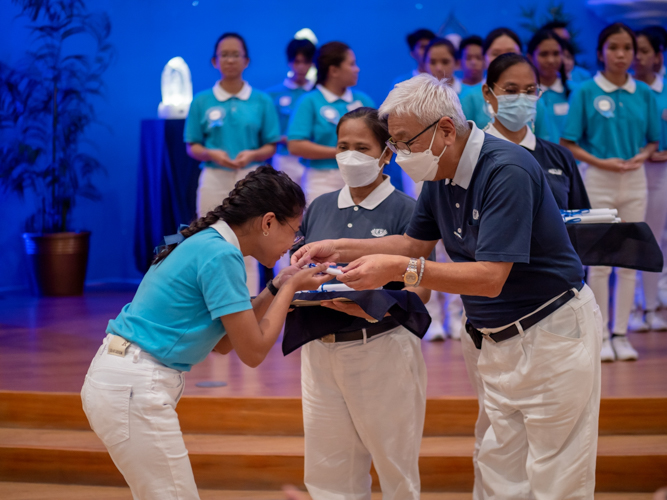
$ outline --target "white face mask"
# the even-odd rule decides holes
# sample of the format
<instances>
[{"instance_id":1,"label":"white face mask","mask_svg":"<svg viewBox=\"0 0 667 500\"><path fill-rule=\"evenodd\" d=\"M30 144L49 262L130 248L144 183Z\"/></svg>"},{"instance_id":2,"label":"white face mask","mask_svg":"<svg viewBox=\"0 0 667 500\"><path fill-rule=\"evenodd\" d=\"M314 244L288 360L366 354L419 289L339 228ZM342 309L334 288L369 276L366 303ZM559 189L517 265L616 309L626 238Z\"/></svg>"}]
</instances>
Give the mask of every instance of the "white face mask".
<instances>
[{"instance_id":1,"label":"white face mask","mask_svg":"<svg viewBox=\"0 0 667 500\"><path fill-rule=\"evenodd\" d=\"M384 151L379 158L375 158L357 151L349 150L336 155L336 160L342 177L347 186L353 188L366 186L372 184L377 178L380 173L382 167L379 166L380 158L382 158Z\"/></svg>"},{"instance_id":2,"label":"white face mask","mask_svg":"<svg viewBox=\"0 0 667 500\"><path fill-rule=\"evenodd\" d=\"M437 130L437 126L433 134L429 149L423 152L416 152L406 155L399 151L396 156L396 162L409 176L414 182L431 181L435 178L438 168L438 162L448 147L446 145L441 154L437 158L432 154L431 149Z\"/></svg>"}]
</instances>

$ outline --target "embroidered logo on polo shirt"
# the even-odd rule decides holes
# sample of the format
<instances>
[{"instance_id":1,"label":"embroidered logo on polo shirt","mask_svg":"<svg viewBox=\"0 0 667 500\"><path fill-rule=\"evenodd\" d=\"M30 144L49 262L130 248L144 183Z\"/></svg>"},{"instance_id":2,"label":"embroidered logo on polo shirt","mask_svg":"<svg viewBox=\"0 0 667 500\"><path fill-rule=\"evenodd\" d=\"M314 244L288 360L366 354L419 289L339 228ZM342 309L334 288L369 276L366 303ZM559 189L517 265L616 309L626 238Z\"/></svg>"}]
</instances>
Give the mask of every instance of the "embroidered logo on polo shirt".
<instances>
[{"instance_id":1,"label":"embroidered logo on polo shirt","mask_svg":"<svg viewBox=\"0 0 667 500\"><path fill-rule=\"evenodd\" d=\"M615 102L610 97L602 95L597 97L594 101L594 107L600 114L606 118L610 118L614 117L615 106Z\"/></svg>"},{"instance_id":2,"label":"embroidered logo on polo shirt","mask_svg":"<svg viewBox=\"0 0 667 500\"><path fill-rule=\"evenodd\" d=\"M292 100L291 96L287 95L283 95L285 96L281 96L279 100L279 105L283 107L286 107L290 105L292 101Z\"/></svg>"},{"instance_id":3,"label":"embroidered logo on polo shirt","mask_svg":"<svg viewBox=\"0 0 667 500\"><path fill-rule=\"evenodd\" d=\"M383 237L387 235L388 233L389 232L385 229L377 228L371 230L371 235L375 237Z\"/></svg>"},{"instance_id":4,"label":"embroidered logo on polo shirt","mask_svg":"<svg viewBox=\"0 0 667 500\"><path fill-rule=\"evenodd\" d=\"M563 171L561 169L557 169L553 168L552 169L548 169L548 173L554 175L563 175Z\"/></svg>"},{"instance_id":5,"label":"embroidered logo on polo shirt","mask_svg":"<svg viewBox=\"0 0 667 500\"><path fill-rule=\"evenodd\" d=\"M474 209L473 210L472 215L474 220L478 220L479 218L479 214L478 210Z\"/></svg>"},{"instance_id":6,"label":"embroidered logo on polo shirt","mask_svg":"<svg viewBox=\"0 0 667 500\"><path fill-rule=\"evenodd\" d=\"M569 110L569 103L565 102L566 103L555 103L553 106L554 115L559 116L564 116L568 114Z\"/></svg>"},{"instance_id":7,"label":"embroidered logo on polo shirt","mask_svg":"<svg viewBox=\"0 0 667 500\"><path fill-rule=\"evenodd\" d=\"M215 106L207 110L206 116L209 128L222 126L226 112L224 108Z\"/></svg>"},{"instance_id":8,"label":"embroidered logo on polo shirt","mask_svg":"<svg viewBox=\"0 0 667 500\"><path fill-rule=\"evenodd\" d=\"M339 112L334 108L330 106L323 106L320 110L320 114L328 121L334 124L337 124L340 118Z\"/></svg>"}]
</instances>

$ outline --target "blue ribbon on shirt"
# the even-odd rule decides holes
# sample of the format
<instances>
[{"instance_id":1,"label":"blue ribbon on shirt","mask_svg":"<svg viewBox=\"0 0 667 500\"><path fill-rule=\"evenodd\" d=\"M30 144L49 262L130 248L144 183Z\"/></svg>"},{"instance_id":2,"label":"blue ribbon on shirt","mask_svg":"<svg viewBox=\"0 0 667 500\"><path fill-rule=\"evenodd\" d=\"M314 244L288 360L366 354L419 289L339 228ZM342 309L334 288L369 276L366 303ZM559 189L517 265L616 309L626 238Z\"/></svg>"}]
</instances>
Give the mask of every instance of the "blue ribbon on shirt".
<instances>
[{"instance_id":1,"label":"blue ribbon on shirt","mask_svg":"<svg viewBox=\"0 0 667 500\"><path fill-rule=\"evenodd\" d=\"M154 249L154 254L156 255L163 251L167 246L180 243L186 238L182 235L181 231L185 228L190 226L186 224L180 224L178 228L177 233L170 235L165 235L158 245Z\"/></svg>"}]
</instances>

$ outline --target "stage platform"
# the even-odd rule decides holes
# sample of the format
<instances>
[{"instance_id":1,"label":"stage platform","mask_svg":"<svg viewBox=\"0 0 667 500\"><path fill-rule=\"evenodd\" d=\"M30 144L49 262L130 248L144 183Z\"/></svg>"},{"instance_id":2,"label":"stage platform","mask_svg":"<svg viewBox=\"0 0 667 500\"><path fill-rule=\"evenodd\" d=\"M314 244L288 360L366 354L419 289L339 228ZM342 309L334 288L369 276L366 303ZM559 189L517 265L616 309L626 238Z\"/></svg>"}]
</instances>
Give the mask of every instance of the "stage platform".
<instances>
[{"instance_id":1,"label":"stage platform","mask_svg":"<svg viewBox=\"0 0 667 500\"><path fill-rule=\"evenodd\" d=\"M89 286L83 298L34 298L25 293L5 293L0 299L0 499L132 498L96 435L89 430L78 395L91 359L102 341L106 325L133 296L134 288L124 285ZM284 358L277 344L259 368L247 368L233 353L227 356L213 354L186 375L186 389L178 410L202 498L279 499L281 485L288 483L303 487L303 430L301 416L299 351ZM598 498L650 499L650 492L667 484L667 359L667 333L631 334L631 341L641 355L637 362L604 363L597 479ZM427 413L420 465L425 500L469 498L472 484L472 432L477 408L457 341L422 344L428 370ZM199 382L226 382L225 387L197 387Z\"/></svg>"}]
</instances>

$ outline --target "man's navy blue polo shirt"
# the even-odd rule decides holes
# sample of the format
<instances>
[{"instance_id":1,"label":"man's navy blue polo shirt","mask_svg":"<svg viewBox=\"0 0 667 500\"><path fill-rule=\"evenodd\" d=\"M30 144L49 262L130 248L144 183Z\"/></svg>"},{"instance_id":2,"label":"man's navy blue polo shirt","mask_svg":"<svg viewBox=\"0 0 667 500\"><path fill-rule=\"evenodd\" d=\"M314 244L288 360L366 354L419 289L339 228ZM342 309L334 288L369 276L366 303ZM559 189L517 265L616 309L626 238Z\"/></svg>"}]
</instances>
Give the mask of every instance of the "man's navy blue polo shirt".
<instances>
[{"instance_id":1,"label":"man's navy blue polo shirt","mask_svg":"<svg viewBox=\"0 0 667 500\"><path fill-rule=\"evenodd\" d=\"M530 153L518 145L487 135L470 122L472 130L453 179L425 182L407 232L412 238L428 241L442 239L448 254L454 262L510 262L514 264L500 295L494 298L478 296L462 296L467 316L475 328L495 328L512 323L527 315L549 300L573 287L580 288L583 277L582 265L572 246L555 200L540 166Z\"/></svg>"}]
</instances>

